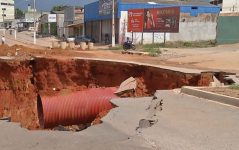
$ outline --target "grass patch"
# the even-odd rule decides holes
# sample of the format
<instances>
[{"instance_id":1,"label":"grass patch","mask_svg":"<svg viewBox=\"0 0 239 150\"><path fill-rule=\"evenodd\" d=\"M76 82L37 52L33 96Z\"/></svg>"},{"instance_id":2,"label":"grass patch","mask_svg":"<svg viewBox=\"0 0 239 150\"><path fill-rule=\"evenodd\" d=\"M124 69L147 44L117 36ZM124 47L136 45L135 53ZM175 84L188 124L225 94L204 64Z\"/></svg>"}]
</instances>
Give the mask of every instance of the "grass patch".
<instances>
[{"instance_id":1,"label":"grass patch","mask_svg":"<svg viewBox=\"0 0 239 150\"><path fill-rule=\"evenodd\" d=\"M121 45L117 45L119 46L112 47L110 46L108 50L122 50L123 48L123 46Z\"/></svg>"},{"instance_id":2,"label":"grass patch","mask_svg":"<svg viewBox=\"0 0 239 150\"><path fill-rule=\"evenodd\" d=\"M144 52L148 52L150 56L156 57L160 55L161 53L161 51L159 47L159 44L147 44L142 46Z\"/></svg>"},{"instance_id":3,"label":"grass patch","mask_svg":"<svg viewBox=\"0 0 239 150\"><path fill-rule=\"evenodd\" d=\"M176 42L167 42L164 44L165 43L153 44L148 44L151 45L156 45L161 48L201 48L214 47L216 46L216 42L214 41L202 41L190 42L186 42L178 41Z\"/></svg>"},{"instance_id":4,"label":"grass patch","mask_svg":"<svg viewBox=\"0 0 239 150\"><path fill-rule=\"evenodd\" d=\"M235 84L228 87L231 89L238 90L239 90L239 84Z\"/></svg>"}]
</instances>

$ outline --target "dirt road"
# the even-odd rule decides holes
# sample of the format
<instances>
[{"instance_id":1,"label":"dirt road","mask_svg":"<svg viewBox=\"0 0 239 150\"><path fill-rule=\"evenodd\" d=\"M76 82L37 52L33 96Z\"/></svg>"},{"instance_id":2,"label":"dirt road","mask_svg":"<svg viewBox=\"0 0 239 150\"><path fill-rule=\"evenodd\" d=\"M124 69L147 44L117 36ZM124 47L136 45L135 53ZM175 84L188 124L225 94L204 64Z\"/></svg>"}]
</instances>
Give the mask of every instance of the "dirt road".
<instances>
[{"instance_id":1,"label":"dirt road","mask_svg":"<svg viewBox=\"0 0 239 150\"><path fill-rule=\"evenodd\" d=\"M17 40L14 39L12 35L6 34L7 44L11 46L16 45L14 44L22 45L29 48L22 48L23 50L27 49L29 53L36 55L44 55L48 57L57 57L61 58L72 57L83 57L92 58L111 59L128 61L132 61L157 65L173 66L176 67L189 68L205 70L212 70L221 71L234 72L239 74L239 44L223 45L218 46L214 47L204 48L161 48L162 53L159 57L139 56L135 55L121 54L120 50L113 51L107 50L98 50L102 47L95 47L95 50L87 51L71 50L67 50L63 51L58 49L54 50L45 50L50 47L53 40L57 40L54 38L37 38L37 45L32 45L32 40L31 33L25 32L18 34ZM0 47L0 51L1 55L5 55L5 49Z\"/></svg>"}]
</instances>

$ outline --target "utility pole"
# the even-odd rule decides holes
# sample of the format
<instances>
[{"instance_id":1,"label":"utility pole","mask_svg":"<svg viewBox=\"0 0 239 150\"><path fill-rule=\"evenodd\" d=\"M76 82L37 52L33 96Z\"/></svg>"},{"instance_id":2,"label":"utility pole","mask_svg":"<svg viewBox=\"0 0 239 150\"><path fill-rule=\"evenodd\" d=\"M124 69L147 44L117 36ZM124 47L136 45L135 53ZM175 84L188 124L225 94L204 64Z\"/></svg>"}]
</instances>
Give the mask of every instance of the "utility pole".
<instances>
[{"instance_id":1,"label":"utility pole","mask_svg":"<svg viewBox=\"0 0 239 150\"><path fill-rule=\"evenodd\" d=\"M34 38L34 44L36 44L36 4L35 0L34 1L34 13L33 11L34 15L33 13L34 17L33 16L34 19L34 36L33 34Z\"/></svg>"},{"instance_id":2,"label":"utility pole","mask_svg":"<svg viewBox=\"0 0 239 150\"><path fill-rule=\"evenodd\" d=\"M112 47L115 47L115 3L114 5L115 1L113 0L112 1Z\"/></svg>"}]
</instances>

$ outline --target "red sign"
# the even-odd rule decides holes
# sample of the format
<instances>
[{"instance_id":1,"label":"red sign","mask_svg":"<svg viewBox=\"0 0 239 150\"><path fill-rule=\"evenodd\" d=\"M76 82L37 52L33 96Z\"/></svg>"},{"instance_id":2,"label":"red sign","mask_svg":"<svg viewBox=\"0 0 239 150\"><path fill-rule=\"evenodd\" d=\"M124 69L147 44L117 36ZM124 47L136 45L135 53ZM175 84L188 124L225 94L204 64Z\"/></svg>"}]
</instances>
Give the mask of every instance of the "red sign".
<instances>
[{"instance_id":1,"label":"red sign","mask_svg":"<svg viewBox=\"0 0 239 150\"><path fill-rule=\"evenodd\" d=\"M142 32L143 30L143 23L144 9L132 9L134 10L129 10L128 13L128 31L131 32Z\"/></svg>"},{"instance_id":2,"label":"red sign","mask_svg":"<svg viewBox=\"0 0 239 150\"><path fill-rule=\"evenodd\" d=\"M128 26L130 30L127 31L138 32L168 32L175 33L179 32L179 27L180 11L180 7L169 7L167 8L161 8L149 9L145 9L129 10L128 19ZM137 17L133 17L131 16L135 16L135 13ZM134 28L137 27L139 28ZM133 25L132 23L133 21Z\"/></svg>"}]
</instances>

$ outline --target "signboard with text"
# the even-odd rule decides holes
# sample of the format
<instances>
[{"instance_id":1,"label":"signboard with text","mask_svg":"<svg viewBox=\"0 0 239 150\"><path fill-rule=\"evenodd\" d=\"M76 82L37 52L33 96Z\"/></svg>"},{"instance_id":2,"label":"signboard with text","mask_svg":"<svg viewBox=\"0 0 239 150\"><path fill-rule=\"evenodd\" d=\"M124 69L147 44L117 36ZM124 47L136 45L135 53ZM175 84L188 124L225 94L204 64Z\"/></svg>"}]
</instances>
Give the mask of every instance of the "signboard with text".
<instances>
[{"instance_id":1,"label":"signboard with text","mask_svg":"<svg viewBox=\"0 0 239 150\"><path fill-rule=\"evenodd\" d=\"M131 32L163 32L178 33L179 31L180 8L181 7L166 7L168 8L164 8L144 9L133 9L128 11L128 31Z\"/></svg>"},{"instance_id":2,"label":"signboard with text","mask_svg":"<svg viewBox=\"0 0 239 150\"><path fill-rule=\"evenodd\" d=\"M56 14L48 14L48 22L51 23L56 22L57 21L56 16Z\"/></svg>"},{"instance_id":3,"label":"signboard with text","mask_svg":"<svg viewBox=\"0 0 239 150\"><path fill-rule=\"evenodd\" d=\"M129 10L128 13L128 31L131 32L142 32L143 30L143 24L144 18L143 20L144 10L142 9L132 9L134 10Z\"/></svg>"}]
</instances>

